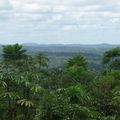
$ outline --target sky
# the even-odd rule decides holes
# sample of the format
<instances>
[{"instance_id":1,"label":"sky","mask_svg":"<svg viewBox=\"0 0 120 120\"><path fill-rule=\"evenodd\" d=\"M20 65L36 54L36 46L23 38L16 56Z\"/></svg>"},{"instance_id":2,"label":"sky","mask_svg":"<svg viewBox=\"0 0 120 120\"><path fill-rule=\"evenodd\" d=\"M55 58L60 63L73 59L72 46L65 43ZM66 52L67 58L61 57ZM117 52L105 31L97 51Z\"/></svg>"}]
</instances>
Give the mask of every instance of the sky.
<instances>
[{"instance_id":1,"label":"sky","mask_svg":"<svg viewBox=\"0 0 120 120\"><path fill-rule=\"evenodd\" d=\"M27 43L52 44L97 44L101 43L120 44L120 0L0 0L0 43L2 44L17 43Z\"/></svg>"}]
</instances>

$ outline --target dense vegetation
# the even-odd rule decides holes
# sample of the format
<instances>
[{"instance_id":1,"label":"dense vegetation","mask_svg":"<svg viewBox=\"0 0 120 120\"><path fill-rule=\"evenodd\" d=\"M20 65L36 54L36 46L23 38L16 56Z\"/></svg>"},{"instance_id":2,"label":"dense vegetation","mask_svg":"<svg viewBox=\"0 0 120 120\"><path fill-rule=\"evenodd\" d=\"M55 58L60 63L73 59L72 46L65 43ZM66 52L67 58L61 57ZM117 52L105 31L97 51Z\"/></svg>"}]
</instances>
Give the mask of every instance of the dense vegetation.
<instances>
[{"instance_id":1,"label":"dense vegetation","mask_svg":"<svg viewBox=\"0 0 120 120\"><path fill-rule=\"evenodd\" d=\"M103 71L97 74L88 67L88 61L82 54L78 54L68 59L66 63L62 68L48 68L49 63L49 59L44 54L40 52L33 56L28 55L26 50L19 44L9 45L3 46L3 52L1 61L0 66L0 120L120 120L120 48L115 48L104 53L103 59L101 62L104 64L105 68Z\"/></svg>"}]
</instances>

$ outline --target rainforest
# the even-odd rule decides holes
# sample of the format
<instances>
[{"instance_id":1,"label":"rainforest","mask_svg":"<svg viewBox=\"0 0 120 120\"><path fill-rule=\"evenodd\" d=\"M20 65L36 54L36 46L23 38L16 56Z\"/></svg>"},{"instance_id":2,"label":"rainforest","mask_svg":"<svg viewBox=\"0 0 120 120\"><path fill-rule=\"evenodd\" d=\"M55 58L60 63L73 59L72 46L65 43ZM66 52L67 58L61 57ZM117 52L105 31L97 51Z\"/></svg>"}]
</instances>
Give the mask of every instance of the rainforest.
<instances>
[{"instance_id":1,"label":"rainforest","mask_svg":"<svg viewBox=\"0 0 120 120\"><path fill-rule=\"evenodd\" d=\"M13 44L9 45L5 45L1 46L0 73L0 120L120 120L120 48L114 46L106 48L102 47L103 49L97 46L100 50L96 49L92 51L88 50L90 53L97 52L97 54L91 54L95 56L91 56L88 52L81 53L84 52L79 47L75 46L74 48L78 48L77 54L75 49L70 48L75 51L68 54L67 51L68 47L63 47L66 52L63 51L58 54L53 53L49 54L51 50L46 47L43 52L41 49L37 50L39 48L45 48L43 47L33 47L17 44ZM52 46L51 49L55 48L57 51L59 47ZM88 48L84 45L84 51L86 51L85 47ZM55 60L59 60L59 66L57 61ZM66 58L63 56L69 56Z\"/></svg>"}]
</instances>

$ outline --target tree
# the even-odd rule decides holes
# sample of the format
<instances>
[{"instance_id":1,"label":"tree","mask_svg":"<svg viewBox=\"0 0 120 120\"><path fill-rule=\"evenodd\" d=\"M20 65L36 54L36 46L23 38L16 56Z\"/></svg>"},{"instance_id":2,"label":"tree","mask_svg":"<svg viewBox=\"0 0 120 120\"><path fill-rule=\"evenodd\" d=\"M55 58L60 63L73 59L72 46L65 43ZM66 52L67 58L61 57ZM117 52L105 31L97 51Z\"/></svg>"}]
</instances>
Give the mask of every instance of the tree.
<instances>
[{"instance_id":1,"label":"tree","mask_svg":"<svg viewBox=\"0 0 120 120\"><path fill-rule=\"evenodd\" d=\"M46 91L42 99L42 101L40 101L40 105L37 111L37 113L35 119L36 120L89 120L87 119L92 120L92 119L99 120L96 118L100 118L97 116L101 116L93 109L91 109L90 105L90 101L91 101L89 93L87 93L87 91L80 85L76 85L78 86L73 86L66 88L57 89L56 91L52 91L50 92Z\"/></svg>"},{"instance_id":2,"label":"tree","mask_svg":"<svg viewBox=\"0 0 120 120\"><path fill-rule=\"evenodd\" d=\"M82 68L87 69L87 63L88 63L86 59L81 55L77 55L73 57L68 60L67 65L68 69L70 67L77 67L75 68L80 67L84 67Z\"/></svg>"},{"instance_id":3,"label":"tree","mask_svg":"<svg viewBox=\"0 0 120 120\"><path fill-rule=\"evenodd\" d=\"M108 71L104 74L99 73L99 75L93 74L88 67L88 63L84 56L80 55L74 56L68 60L67 64L62 68L64 69L58 68L48 68L48 64L49 60L43 53L39 53L34 57L26 54L26 50L24 50L22 46L18 44L13 45L8 45L3 47L3 58L1 62L0 79L0 120L120 120L120 77L119 63L120 57L119 50L120 49L116 48L105 53L103 60L104 64L108 65Z\"/></svg>"},{"instance_id":4,"label":"tree","mask_svg":"<svg viewBox=\"0 0 120 120\"><path fill-rule=\"evenodd\" d=\"M69 59L65 68L65 72L66 76L68 73L68 78L65 79L68 80L68 79L71 81L67 81L71 83L72 82L74 84L78 84L80 83L85 85L89 84L89 83L93 77L91 73L87 67L88 62L87 61L84 57L85 56L80 55L76 55L78 56L75 56Z\"/></svg>"},{"instance_id":5,"label":"tree","mask_svg":"<svg viewBox=\"0 0 120 120\"><path fill-rule=\"evenodd\" d=\"M25 55L26 50L25 49L24 50L22 46L18 44L13 44L15 45L9 45L3 46L3 58L5 61L9 61L10 62L22 59L26 57L26 53Z\"/></svg>"},{"instance_id":6,"label":"tree","mask_svg":"<svg viewBox=\"0 0 120 120\"><path fill-rule=\"evenodd\" d=\"M106 64L109 68L110 69L119 69L120 71L120 48L115 48L106 52L105 53L103 59L103 64Z\"/></svg>"},{"instance_id":7,"label":"tree","mask_svg":"<svg viewBox=\"0 0 120 120\"><path fill-rule=\"evenodd\" d=\"M120 76L120 72L115 70L112 70L112 71L104 75L99 76L95 81L95 82L92 87L90 91L93 96L94 100L94 106L96 106L96 108L97 108L99 112L103 114L103 116L107 117L114 116L119 116L119 112L120 108L118 100L119 100L119 89L117 88L120 88L120 81L119 83Z\"/></svg>"},{"instance_id":8,"label":"tree","mask_svg":"<svg viewBox=\"0 0 120 120\"><path fill-rule=\"evenodd\" d=\"M40 53L38 53L35 57L36 62L38 66L38 70L40 71L42 67L47 67L48 66L48 62L49 60L44 54Z\"/></svg>"},{"instance_id":9,"label":"tree","mask_svg":"<svg viewBox=\"0 0 120 120\"><path fill-rule=\"evenodd\" d=\"M0 88L1 92L0 93L0 101L2 102L3 106L3 107L1 106L3 112L4 108L5 110L1 116L0 117L1 118L3 118L3 120L7 119L14 120L20 120L18 119L24 120L28 119L30 120L34 118L36 107L37 101L38 101L40 97L38 96L40 95L42 90L43 90L39 83L41 81L39 81L41 74L33 73L34 69L33 68L33 58L30 56L26 55L26 50L22 49L22 46L21 46L17 44L13 45L8 45L3 47L3 59L2 63L5 65L7 70L5 71L3 68L0 74ZM13 72L12 70L13 68L14 70ZM7 66L6 64L7 62Z\"/></svg>"}]
</instances>

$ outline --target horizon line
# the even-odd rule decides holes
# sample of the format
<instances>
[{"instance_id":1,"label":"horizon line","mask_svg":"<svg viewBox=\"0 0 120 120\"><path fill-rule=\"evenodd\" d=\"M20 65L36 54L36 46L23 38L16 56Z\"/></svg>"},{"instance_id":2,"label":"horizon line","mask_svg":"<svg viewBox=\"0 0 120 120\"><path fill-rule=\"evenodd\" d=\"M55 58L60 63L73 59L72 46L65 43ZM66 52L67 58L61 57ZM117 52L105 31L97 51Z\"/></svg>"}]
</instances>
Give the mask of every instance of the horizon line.
<instances>
[{"instance_id":1,"label":"horizon line","mask_svg":"<svg viewBox=\"0 0 120 120\"><path fill-rule=\"evenodd\" d=\"M0 45L12 45L16 44L25 45L25 44L28 45L26 44L31 45L29 44L33 45L31 44L36 45L120 45L120 42L119 44L107 43L86 43L88 44L82 43L43 43L31 42L27 42L19 43L21 42L18 42L14 43L0 43Z\"/></svg>"}]
</instances>

